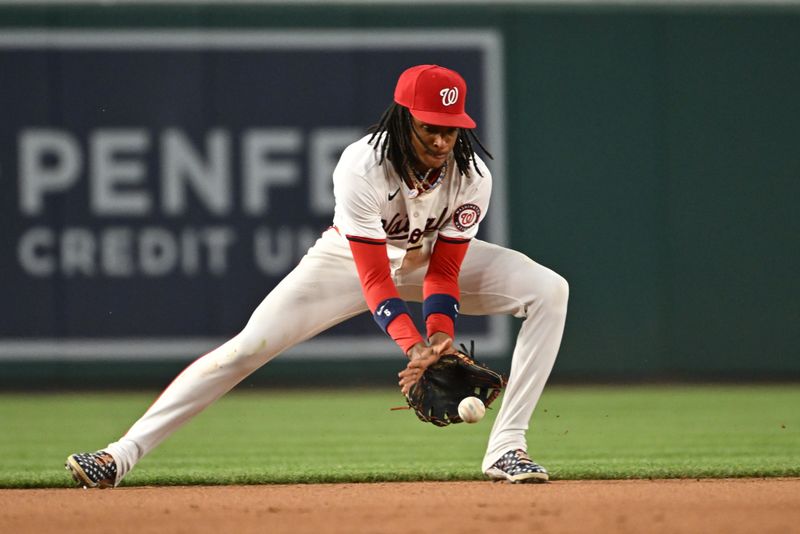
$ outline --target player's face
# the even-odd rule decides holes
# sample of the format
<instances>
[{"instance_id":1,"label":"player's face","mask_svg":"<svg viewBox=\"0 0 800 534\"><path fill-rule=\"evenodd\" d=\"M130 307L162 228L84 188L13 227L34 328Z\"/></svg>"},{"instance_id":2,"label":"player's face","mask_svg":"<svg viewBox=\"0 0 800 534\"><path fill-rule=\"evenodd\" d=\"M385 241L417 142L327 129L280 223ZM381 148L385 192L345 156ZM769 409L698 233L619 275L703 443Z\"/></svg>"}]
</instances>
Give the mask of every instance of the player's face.
<instances>
[{"instance_id":1,"label":"player's face","mask_svg":"<svg viewBox=\"0 0 800 534\"><path fill-rule=\"evenodd\" d=\"M412 126L411 139L418 161L417 170L424 172L431 168L439 168L446 162L452 151L458 136L458 128L445 126L439 126L426 123L412 117Z\"/></svg>"}]
</instances>

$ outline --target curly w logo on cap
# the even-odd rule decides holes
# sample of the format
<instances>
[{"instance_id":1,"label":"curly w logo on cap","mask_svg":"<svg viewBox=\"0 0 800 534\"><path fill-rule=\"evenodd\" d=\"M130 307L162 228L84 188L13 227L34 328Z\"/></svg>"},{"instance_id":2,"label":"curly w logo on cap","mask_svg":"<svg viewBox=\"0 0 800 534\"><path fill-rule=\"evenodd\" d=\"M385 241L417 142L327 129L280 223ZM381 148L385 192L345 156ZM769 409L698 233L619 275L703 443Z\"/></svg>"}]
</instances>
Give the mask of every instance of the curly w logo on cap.
<instances>
[{"instance_id":1,"label":"curly w logo on cap","mask_svg":"<svg viewBox=\"0 0 800 534\"><path fill-rule=\"evenodd\" d=\"M442 96L442 104L445 106L449 106L454 104L457 102L459 93L457 87L450 88L445 88L440 91L440 95Z\"/></svg>"}]
</instances>

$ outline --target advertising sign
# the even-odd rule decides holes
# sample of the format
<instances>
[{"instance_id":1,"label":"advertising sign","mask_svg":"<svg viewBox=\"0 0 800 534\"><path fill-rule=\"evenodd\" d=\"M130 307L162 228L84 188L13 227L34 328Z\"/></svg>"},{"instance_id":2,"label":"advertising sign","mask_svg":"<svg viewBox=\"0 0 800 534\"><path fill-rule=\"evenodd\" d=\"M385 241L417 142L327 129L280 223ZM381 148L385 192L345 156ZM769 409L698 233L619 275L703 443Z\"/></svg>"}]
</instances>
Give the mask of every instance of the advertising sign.
<instances>
[{"instance_id":1,"label":"advertising sign","mask_svg":"<svg viewBox=\"0 0 800 534\"><path fill-rule=\"evenodd\" d=\"M238 332L261 299L289 272L331 222L333 211L331 172L344 146L361 137L390 103L397 75L413 63L438 63L460 71L470 86L469 112L479 123L479 133L495 156L493 206L479 236L498 243L505 243L502 48L497 34L477 31L230 31L151 30L4 31L0 36L0 177L4 193L0 199L0 266L3 278L0 288L0 359L193 359ZM396 357L397 348L365 314L291 350L299 357ZM484 355L506 349L505 321L500 318L459 318L459 336L474 339Z\"/></svg>"}]
</instances>

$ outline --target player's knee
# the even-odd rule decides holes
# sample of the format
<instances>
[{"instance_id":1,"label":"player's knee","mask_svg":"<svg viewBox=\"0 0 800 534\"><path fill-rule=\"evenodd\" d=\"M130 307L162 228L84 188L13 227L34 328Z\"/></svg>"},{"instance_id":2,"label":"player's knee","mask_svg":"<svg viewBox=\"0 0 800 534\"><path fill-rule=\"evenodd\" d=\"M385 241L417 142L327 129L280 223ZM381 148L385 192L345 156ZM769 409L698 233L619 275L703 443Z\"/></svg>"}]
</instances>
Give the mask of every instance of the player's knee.
<instances>
[{"instance_id":1,"label":"player's knee","mask_svg":"<svg viewBox=\"0 0 800 534\"><path fill-rule=\"evenodd\" d=\"M545 275L538 271L535 276L528 277L529 288L528 293L531 300L528 305L540 309L545 312L557 315L562 315L566 313L568 299L569 297L569 284L563 277L554 272L548 270Z\"/></svg>"},{"instance_id":2,"label":"player's knee","mask_svg":"<svg viewBox=\"0 0 800 534\"><path fill-rule=\"evenodd\" d=\"M558 313L566 313L566 311L569 295L569 285L565 278L555 273L554 272L548 287L546 302L549 307Z\"/></svg>"}]
</instances>

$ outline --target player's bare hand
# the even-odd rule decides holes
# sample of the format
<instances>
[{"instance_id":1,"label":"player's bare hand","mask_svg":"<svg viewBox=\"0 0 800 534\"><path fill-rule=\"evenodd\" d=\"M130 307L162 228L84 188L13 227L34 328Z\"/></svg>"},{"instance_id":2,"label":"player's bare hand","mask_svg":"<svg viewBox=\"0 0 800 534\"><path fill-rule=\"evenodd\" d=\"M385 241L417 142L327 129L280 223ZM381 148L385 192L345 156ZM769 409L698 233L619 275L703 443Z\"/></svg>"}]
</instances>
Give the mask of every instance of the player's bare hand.
<instances>
[{"instance_id":1,"label":"player's bare hand","mask_svg":"<svg viewBox=\"0 0 800 534\"><path fill-rule=\"evenodd\" d=\"M429 339L431 349L439 356L453 352L452 350L453 340L448 334L441 332L435 332Z\"/></svg>"},{"instance_id":2,"label":"player's bare hand","mask_svg":"<svg viewBox=\"0 0 800 534\"><path fill-rule=\"evenodd\" d=\"M451 337L441 332L436 332L430 339L430 345L426 345L419 343L414 346L409 352L410 361L407 365L407 369L416 369L420 371L420 375L431 365L435 363L443 355L452 352L452 347L453 341Z\"/></svg>"},{"instance_id":3,"label":"player's bare hand","mask_svg":"<svg viewBox=\"0 0 800 534\"><path fill-rule=\"evenodd\" d=\"M427 368L438 360L439 355L434 352L432 348L421 342L416 344L408 351L407 355L410 360L406 368L399 373L399 384L404 395L406 395L410 389L419 379Z\"/></svg>"},{"instance_id":4,"label":"player's bare hand","mask_svg":"<svg viewBox=\"0 0 800 534\"><path fill-rule=\"evenodd\" d=\"M431 345L428 346L423 343L416 343L408 352L408 356L410 360L405 369L398 374L400 379L399 384L404 395L407 395L411 387L417 382L428 367L433 364L444 354L451 350L452 346L452 338L442 333L436 333L431 338Z\"/></svg>"},{"instance_id":5,"label":"player's bare hand","mask_svg":"<svg viewBox=\"0 0 800 534\"><path fill-rule=\"evenodd\" d=\"M412 386L418 382L425 370L423 369L407 367L407 368L401 371L398 375L400 379L399 384L402 393L407 396Z\"/></svg>"}]
</instances>

